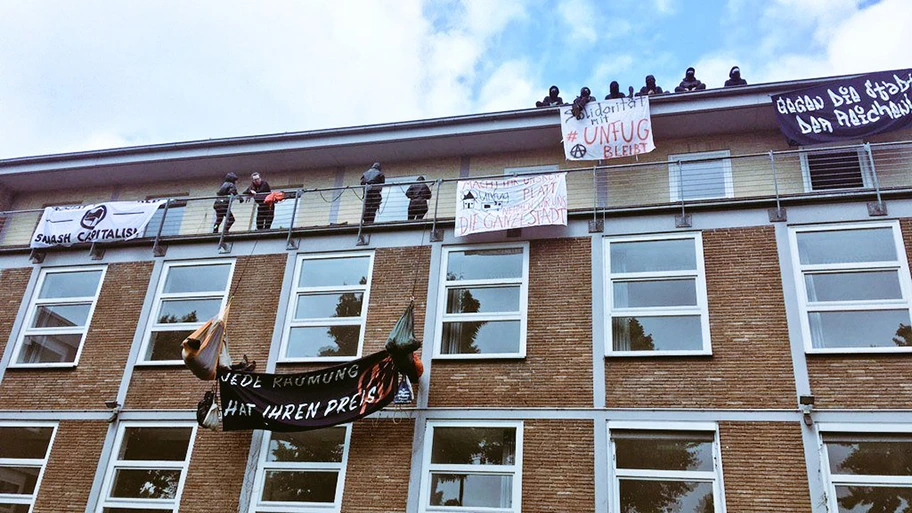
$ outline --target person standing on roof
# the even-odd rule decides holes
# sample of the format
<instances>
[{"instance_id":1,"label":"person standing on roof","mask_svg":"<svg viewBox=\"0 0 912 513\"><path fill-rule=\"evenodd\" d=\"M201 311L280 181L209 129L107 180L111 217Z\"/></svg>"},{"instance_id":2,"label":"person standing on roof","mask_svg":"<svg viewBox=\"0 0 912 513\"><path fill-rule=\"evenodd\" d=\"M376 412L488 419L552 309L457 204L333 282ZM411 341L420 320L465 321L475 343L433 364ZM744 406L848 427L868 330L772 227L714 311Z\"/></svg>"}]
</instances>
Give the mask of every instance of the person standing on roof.
<instances>
[{"instance_id":1,"label":"person standing on roof","mask_svg":"<svg viewBox=\"0 0 912 513\"><path fill-rule=\"evenodd\" d=\"M363 224L369 224L374 222L382 198L381 194L382 186L385 182L385 176L381 170L381 163L375 162L361 177L361 185L365 186L364 193L362 220Z\"/></svg>"},{"instance_id":2,"label":"person standing on roof","mask_svg":"<svg viewBox=\"0 0 912 513\"><path fill-rule=\"evenodd\" d=\"M263 180L261 176L258 172L254 172L251 176L252 182L248 188L242 194L252 196L257 207L256 226L256 230L266 230L271 229L271 225L273 221L275 212L273 203L268 203L265 201L271 189L267 181Z\"/></svg>"},{"instance_id":3,"label":"person standing on roof","mask_svg":"<svg viewBox=\"0 0 912 513\"><path fill-rule=\"evenodd\" d=\"M224 180L216 194L218 196L213 205L215 212L215 219L213 233L218 233L220 225L223 219L227 218L225 222L225 232L227 232L235 222L235 216L229 211L230 198L238 195L236 184L238 177L234 172L228 172L225 177Z\"/></svg>"},{"instance_id":4,"label":"person standing on roof","mask_svg":"<svg viewBox=\"0 0 912 513\"><path fill-rule=\"evenodd\" d=\"M418 176L418 182L410 186L406 191L405 195L409 199L408 212L408 220L422 220L428 211L428 202L432 196L431 190L425 182L425 176Z\"/></svg>"}]
</instances>

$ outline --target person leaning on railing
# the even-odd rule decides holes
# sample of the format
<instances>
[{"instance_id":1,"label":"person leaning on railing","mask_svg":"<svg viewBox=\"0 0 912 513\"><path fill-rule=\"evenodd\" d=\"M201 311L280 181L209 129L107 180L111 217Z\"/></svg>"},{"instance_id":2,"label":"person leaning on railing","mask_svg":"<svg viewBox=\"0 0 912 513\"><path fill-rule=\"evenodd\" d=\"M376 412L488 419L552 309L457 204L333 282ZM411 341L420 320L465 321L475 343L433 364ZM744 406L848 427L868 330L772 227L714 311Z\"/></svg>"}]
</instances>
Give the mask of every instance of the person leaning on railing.
<instances>
[{"instance_id":1,"label":"person leaning on railing","mask_svg":"<svg viewBox=\"0 0 912 513\"><path fill-rule=\"evenodd\" d=\"M235 221L235 216L229 211L230 197L239 195L236 184L238 178L235 173L229 171L226 175L224 180L216 194L218 196L213 205L215 212L215 220L213 229L213 233L218 233L221 222L225 218L225 231L228 232Z\"/></svg>"},{"instance_id":2,"label":"person leaning on railing","mask_svg":"<svg viewBox=\"0 0 912 513\"><path fill-rule=\"evenodd\" d=\"M251 174L252 184L241 194L252 196L257 207L256 226L256 230L266 230L270 229L275 215L274 203L265 201L271 190L267 181L263 179L257 171Z\"/></svg>"}]
</instances>

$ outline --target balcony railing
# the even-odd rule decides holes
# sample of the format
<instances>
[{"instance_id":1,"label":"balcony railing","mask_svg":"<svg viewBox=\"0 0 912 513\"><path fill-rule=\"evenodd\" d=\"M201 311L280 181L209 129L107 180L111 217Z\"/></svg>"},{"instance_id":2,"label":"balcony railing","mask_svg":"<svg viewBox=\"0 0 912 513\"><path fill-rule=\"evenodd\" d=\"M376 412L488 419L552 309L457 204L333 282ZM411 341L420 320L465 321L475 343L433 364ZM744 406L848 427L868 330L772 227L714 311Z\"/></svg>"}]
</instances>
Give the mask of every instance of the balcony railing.
<instances>
[{"instance_id":1,"label":"balcony railing","mask_svg":"<svg viewBox=\"0 0 912 513\"><path fill-rule=\"evenodd\" d=\"M912 141L854 145L810 150L794 150L730 156L725 152L671 156L666 161L616 165L598 165L560 170L567 173L568 204L571 215L586 216L597 222L617 212L674 207L687 215L688 209L728 203L763 203L776 208L797 200L832 197L865 196L877 205L883 205L882 194L912 189ZM453 178L427 182L433 194L426 217L420 221L408 221L405 191L413 182L396 183L392 178L382 188L383 197L374 224L362 224L364 187L356 186L285 190L286 199L275 206L275 215L270 229L260 232L286 236L290 244L298 231L336 229L342 227L358 230L359 238L377 226L424 223L436 226L452 221L455 217L457 184L461 179ZM236 220L230 231L213 232L215 197L171 197L150 222L142 239L157 248L162 241L191 238L218 237L220 245L238 234L256 232L256 206L250 199L232 198L230 208ZM14 249L27 247L42 213L41 209L0 212L0 247ZM504 178L503 174L467 178Z\"/></svg>"}]
</instances>

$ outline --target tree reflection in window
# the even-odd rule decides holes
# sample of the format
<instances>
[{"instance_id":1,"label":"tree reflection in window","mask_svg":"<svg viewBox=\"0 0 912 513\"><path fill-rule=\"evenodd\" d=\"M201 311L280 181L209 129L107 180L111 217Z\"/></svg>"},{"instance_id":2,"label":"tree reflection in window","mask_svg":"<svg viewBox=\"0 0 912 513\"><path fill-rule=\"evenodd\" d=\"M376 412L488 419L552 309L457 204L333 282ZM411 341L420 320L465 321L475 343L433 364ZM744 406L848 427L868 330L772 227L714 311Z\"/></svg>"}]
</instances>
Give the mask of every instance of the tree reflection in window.
<instances>
[{"instance_id":1,"label":"tree reflection in window","mask_svg":"<svg viewBox=\"0 0 912 513\"><path fill-rule=\"evenodd\" d=\"M327 329L327 333L335 342L335 346L325 346L320 348L319 356L347 356L356 355L360 339L360 324L358 325L332 326ZM358 317L362 316L363 300L363 292L355 293L341 293L335 309L334 318ZM366 285L367 277L361 277L358 284Z\"/></svg>"},{"instance_id":2,"label":"tree reflection in window","mask_svg":"<svg viewBox=\"0 0 912 513\"><path fill-rule=\"evenodd\" d=\"M851 482L854 475L871 476L912 476L912 436L904 434L828 434L824 436L831 471L839 482ZM837 502L841 511L856 513L912 513L912 488L893 486L866 486L836 485Z\"/></svg>"},{"instance_id":3,"label":"tree reflection in window","mask_svg":"<svg viewBox=\"0 0 912 513\"><path fill-rule=\"evenodd\" d=\"M449 322L444 324L443 342L444 352L450 354L477 354L481 352L475 342L480 330L488 321L465 321L463 322ZM480 311L481 304L472 294L469 288L452 288L447 290L447 304L451 311L467 314L476 313ZM454 275L448 273L447 280L456 280Z\"/></svg>"}]
</instances>

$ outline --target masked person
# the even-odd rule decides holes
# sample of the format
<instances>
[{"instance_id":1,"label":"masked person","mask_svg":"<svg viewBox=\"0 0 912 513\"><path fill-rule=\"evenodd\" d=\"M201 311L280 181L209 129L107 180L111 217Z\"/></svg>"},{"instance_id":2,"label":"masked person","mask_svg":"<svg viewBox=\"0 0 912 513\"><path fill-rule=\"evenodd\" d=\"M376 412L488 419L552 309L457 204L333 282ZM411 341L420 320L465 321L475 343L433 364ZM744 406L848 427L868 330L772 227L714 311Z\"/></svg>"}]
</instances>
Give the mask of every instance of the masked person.
<instances>
[{"instance_id":1,"label":"masked person","mask_svg":"<svg viewBox=\"0 0 912 513\"><path fill-rule=\"evenodd\" d=\"M536 107L548 107L559 106L563 104L563 99L558 95L560 94L559 89L556 85L552 85L549 90L549 95L544 97L542 101L536 101Z\"/></svg>"},{"instance_id":2,"label":"masked person","mask_svg":"<svg viewBox=\"0 0 912 513\"><path fill-rule=\"evenodd\" d=\"M571 109L572 114L579 120L583 119L586 105L590 102L594 102L598 100L591 94L591 90L587 87L582 87L580 91L580 95L574 99Z\"/></svg>"},{"instance_id":3,"label":"masked person","mask_svg":"<svg viewBox=\"0 0 912 513\"><path fill-rule=\"evenodd\" d=\"M733 66L730 71L729 76L729 80L726 80L724 84L725 87L738 86L748 85L746 80L741 77L740 72L740 68L737 66Z\"/></svg>"},{"instance_id":4,"label":"masked person","mask_svg":"<svg viewBox=\"0 0 912 513\"><path fill-rule=\"evenodd\" d=\"M382 198L381 194L382 186L385 182L385 176L381 170L381 163L375 162L361 177L361 185L365 187L363 206L362 223L367 224L373 223Z\"/></svg>"},{"instance_id":5,"label":"masked person","mask_svg":"<svg viewBox=\"0 0 912 513\"><path fill-rule=\"evenodd\" d=\"M411 185L406 191L405 195L409 199L408 212L408 220L422 220L428 211L428 202L432 196L431 190L425 182L425 176L418 176L418 183Z\"/></svg>"},{"instance_id":6,"label":"masked person","mask_svg":"<svg viewBox=\"0 0 912 513\"><path fill-rule=\"evenodd\" d=\"M675 89L675 92L688 92L706 89L706 85L695 77L695 69L692 67L688 67L686 71L684 79L680 83Z\"/></svg>"},{"instance_id":7,"label":"masked person","mask_svg":"<svg viewBox=\"0 0 912 513\"><path fill-rule=\"evenodd\" d=\"M273 221L275 212L273 203L267 203L265 199L271 191L271 189L267 181L263 180L261 176L258 172L254 172L251 176L252 182L248 188L242 193L245 195L252 195L257 208L256 225L256 230L266 230L271 229L271 225Z\"/></svg>"},{"instance_id":8,"label":"masked person","mask_svg":"<svg viewBox=\"0 0 912 513\"><path fill-rule=\"evenodd\" d=\"M647 75L645 78L645 86L641 87L640 91L635 96L647 96L664 94L664 90L659 86L656 85L656 81L653 75Z\"/></svg>"},{"instance_id":9,"label":"masked person","mask_svg":"<svg viewBox=\"0 0 912 513\"><path fill-rule=\"evenodd\" d=\"M216 194L218 196L213 205L215 212L215 220L213 229L213 233L218 233L223 219L225 219L225 232L229 231L235 220L235 216L229 211L230 197L239 195L236 185L238 177L234 172L228 172L225 177L224 180Z\"/></svg>"}]
</instances>

